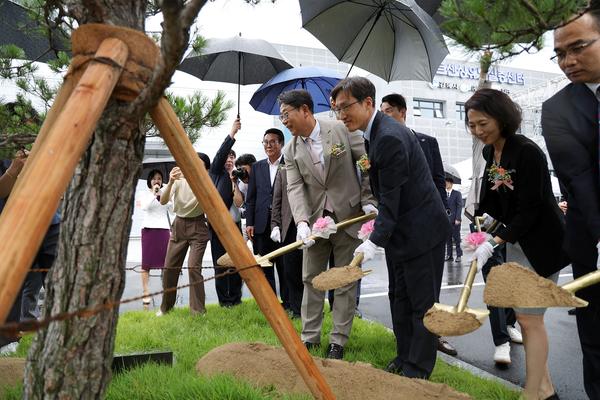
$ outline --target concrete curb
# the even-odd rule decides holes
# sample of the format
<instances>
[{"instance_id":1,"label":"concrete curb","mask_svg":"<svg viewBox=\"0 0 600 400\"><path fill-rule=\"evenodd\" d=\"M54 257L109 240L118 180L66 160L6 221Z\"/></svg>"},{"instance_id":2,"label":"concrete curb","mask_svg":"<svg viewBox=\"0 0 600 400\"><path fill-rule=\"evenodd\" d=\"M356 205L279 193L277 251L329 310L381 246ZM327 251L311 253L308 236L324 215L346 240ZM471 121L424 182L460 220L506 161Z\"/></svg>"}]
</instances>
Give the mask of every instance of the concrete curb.
<instances>
[{"instance_id":1,"label":"concrete curb","mask_svg":"<svg viewBox=\"0 0 600 400\"><path fill-rule=\"evenodd\" d=\"M486 371L466 362L454 357L438 351L436 356L448 364L462 369L478 377L489 380L495 381L503 385L509 389L518 392L522 391L521 387L511 382L494 375ZM376 321L365 318L362 319L371 323L376 323L382 325L387 330L393 334L393 330Z\"/></svg>"},{"instance_id":2,"label":"concrete curb","mask_svg":"<svg viewBox=\"0 0 600 400\"><path fill-rule=\"evenodd\" d=\"M444 361L449 364L465 370L481 378L490 380L498 382L510 389L518 392L523 391L521 387L511 382L494 375L473 365L454 357L438 351L438 357Z\"/></svg>"}]
</instances>

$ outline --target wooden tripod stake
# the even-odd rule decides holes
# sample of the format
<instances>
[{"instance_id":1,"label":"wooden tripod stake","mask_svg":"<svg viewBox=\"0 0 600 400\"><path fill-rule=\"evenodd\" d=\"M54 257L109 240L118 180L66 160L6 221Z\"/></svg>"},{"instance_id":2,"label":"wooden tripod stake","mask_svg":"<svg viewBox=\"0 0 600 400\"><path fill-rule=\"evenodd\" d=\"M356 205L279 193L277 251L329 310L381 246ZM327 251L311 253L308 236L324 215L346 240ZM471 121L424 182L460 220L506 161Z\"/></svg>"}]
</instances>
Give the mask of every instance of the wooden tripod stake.
<instances>
[{"instance_id":1,"label":"wooden tripod stake","mask_svg":"<svg viewBox=\"0 0 600 400\"><path fill-rule=\"evenodd\" d=\"M152 118L191 187L223 245L231 257L235 265L242 267L256 265L256 260L246 245L205 168L184 131L176 115L167 100L163 98L151 112ZM298 335L270 286L261 267L240 270L240 274L255 298L258 305L272 327L289 356L315 398L320 399L334 399L335 397Z\"/></svg>"},{"instance_id":2,"label":"wooden tripod stake","mask_svg":"<svg viewBox=\"0 0 600 400\"><path fill-rule=\"evenodd\" d=\"M18 183L14 188L0 217L0 251L3 256L0 267L0 322L4 322L26 276L61 198L90 139L100 117L120 76L121 69L128 57L128 48L121 40L111 38L103 41L95 54L96 58L112 60L113 65L92 61L64 104L63 110L57 110L57 104L53 106L51 113L55 120L44 123L43 129L48 135L42 135L43 145L36 144L34 156L28 163L23 175L19 177ZM43 189L39 186L43 181Z\"/></svg>"}]
</instances>

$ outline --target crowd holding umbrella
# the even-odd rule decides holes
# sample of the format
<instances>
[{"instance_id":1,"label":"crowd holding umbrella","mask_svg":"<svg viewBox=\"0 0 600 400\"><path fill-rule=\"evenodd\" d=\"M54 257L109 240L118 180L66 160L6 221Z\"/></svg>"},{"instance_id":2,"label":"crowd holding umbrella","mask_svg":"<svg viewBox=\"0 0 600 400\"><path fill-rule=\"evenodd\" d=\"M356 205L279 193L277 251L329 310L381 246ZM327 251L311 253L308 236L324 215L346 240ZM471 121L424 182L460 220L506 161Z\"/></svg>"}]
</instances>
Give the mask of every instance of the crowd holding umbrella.
<instances>
[{"instance_id":1,"label":"crowd holding umbrella","mask_svg":"<svg viewBox=\"0 0 600 400\"><path fill-rule=\"evenodd\" d=\"M285 70L277 74L262 85L252 96L250 103L255 110L271 115L279 115L279 105L277 99L280 94L288 90L301 89L307 90L310 93L314 103L314 112L317 113L330 110L330 93L333 88L343 78L343 74L337 72L329 69L317 67L297 67L291 69Z\"/></svg>"},{"instance_id":2,"label":"crowd holding umbrella","mask_svg":"<svg viewBox=\"0 0 600 400\"><path fill-rule=\"evenodd\" d=\"M179 70L190 74L203 80L238 84L238 117L240 104L240 85L261 84L277 73L292 67L271 44L264 40L243 38L241 34L230 38L216 39L209 39L206 46L201 53L193 52L180 63Z\"/></svg>"},{"instance_id":3,"label":"crowd holding umbrella","mask_svg":"<svg viewBox=\"0 0 600 400\"><path fill-rule=\"evenodd\" d=\"M440 64L449 53L441 32L435 21L412 0L383 1L375 0L357 2L336 0L300 0L303 27L313 34L341 61L355 65L382 78L388 82L396 80L421 80L431 82Z\"/></svg>"}]
</instances>

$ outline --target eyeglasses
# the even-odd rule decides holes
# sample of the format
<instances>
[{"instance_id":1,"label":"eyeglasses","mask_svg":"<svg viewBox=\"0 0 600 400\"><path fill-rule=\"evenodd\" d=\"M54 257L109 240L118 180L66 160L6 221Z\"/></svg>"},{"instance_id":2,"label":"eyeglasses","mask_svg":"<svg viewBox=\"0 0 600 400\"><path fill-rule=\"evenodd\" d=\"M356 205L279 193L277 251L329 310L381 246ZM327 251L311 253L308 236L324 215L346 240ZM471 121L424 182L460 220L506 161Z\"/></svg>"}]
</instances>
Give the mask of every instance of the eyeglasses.
<instances>
[{"instance_id":1,"label":"eyeglasses","mask_svg":"<svg viewBox=\"0 0 600 400\"><path fill-rule=\"evenodd\" d=\"M336 116L336 117L340 118L342 113L344 113L345 115L347 109L357 103L361 102L363 100L358 100L354 102L349 104L342 107L337 108L333 108L332 110Z\"/></svg>"},{"instance_id":2,"label":"eyeglasses","mask_svg":"<svg viewBox=\"0 0 600 400\"><path fill-rule=\"evenodd\" d=\"M550 58L553 62L557 62L559 63L564 61L567 57L570 54L574 56L580 55L584 50L593 44L600 39L600 37L591 40L585 41L580 42L580 43L570 47L563 51L561 50L556 52L556 54Z\"/></svg>"},{"instance_id":3,"label":"eyeglasses","mask_svg":"<svg viewBox=\"0 0 600 400\"><path fill-rule=\"evenodd\" d=\"M279 144L281 142L278 140L274 140L266 141L268 140L263 140L262 143L264 147L275 146Z\"/></svg>"},{"instance_id":4,"label":"eyeglasses","mask_svg":"<svg viewBox=\"0 0 600 400\"><path fill-rule=\"evenodd\" d=\"M298 107L293 107L295 108L290 109L279 115L279 117L280 121L284 122L288 120L289 118L289 112L298 109Z\"/></svg>"}]
</instances>

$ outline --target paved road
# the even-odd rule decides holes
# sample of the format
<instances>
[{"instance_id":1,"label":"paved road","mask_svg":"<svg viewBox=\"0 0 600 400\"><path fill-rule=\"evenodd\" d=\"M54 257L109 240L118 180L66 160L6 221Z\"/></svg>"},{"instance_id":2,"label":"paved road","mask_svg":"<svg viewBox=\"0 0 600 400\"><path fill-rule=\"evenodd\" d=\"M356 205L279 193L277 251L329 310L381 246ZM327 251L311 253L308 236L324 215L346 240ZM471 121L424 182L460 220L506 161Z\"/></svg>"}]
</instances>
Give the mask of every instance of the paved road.
<instances>
[{"instance_id":1,"label":"paved road","mask_svg":"<svg viewBox=\"0 0 600 400\"><path fill-rule=\"evenodd\" d=\"M549 309L545 318L550 342L549 369L560 398L567 400L583 400L587 398L583 390L580 346L574 317L567 314L567 310L563 308ZM493 361L494 346L488 321L480 329L466 336L447 338L459 351L457 358L520 386L524 385L524 353L521 345L513 345L511 351L512 365L504 370L496 367ZM383 255L379 255L375 260L365 264L364 269L373 269L373 273L363 279L360 307L365 319L378 321L391 329L391 318L387 296L387 275ZM444 274L441 296L441 302L445 304L455 304L458 299L461 287L468 270L468 263L464 260L461 265L447 262ZM141 277L136 273L129 270L123 298L141 295ZM478 273L469 304L473 308L486 308L482 301L483 284L481 274ZM213 280L206 283L207 303L217 303ZM178 294L177 305L188 305L188 292L186 288ZM161 287L160 277L156 276L150 279L151 291L159 291ZM141 302L122 305L121 311L143 308ZM564 269L560 282L570 279L570 270ZM180 280L180 285L188 283L186 270ZM210 257L207 253L204 258L204 266L210 267ZM213 276L213 271L209 269L204 272L205 277ZM160 303L160 297L156 297L153 311ZM248 290L244 286L244 297L250 297ZM128 266L137 265L129 258Z\"/></svg>"}]
</instances>

